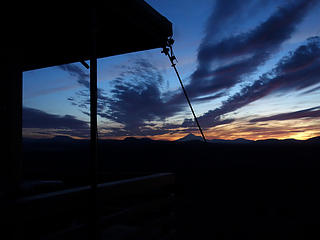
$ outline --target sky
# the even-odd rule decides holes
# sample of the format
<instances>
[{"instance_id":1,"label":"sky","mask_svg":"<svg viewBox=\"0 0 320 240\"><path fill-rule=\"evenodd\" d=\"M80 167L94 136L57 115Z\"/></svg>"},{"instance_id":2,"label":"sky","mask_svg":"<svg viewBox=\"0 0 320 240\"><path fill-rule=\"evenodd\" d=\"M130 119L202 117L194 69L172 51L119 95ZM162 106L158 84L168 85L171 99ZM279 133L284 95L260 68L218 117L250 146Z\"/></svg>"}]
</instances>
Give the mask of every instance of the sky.
<instances>
[{"instance_id":1,"label":"sky","mask_svg":"<svg viewBox=\"0 0 320 240\"><path fill-rule=\"evenodd\" d=\"M243 138L255 140L273 138L282 139L293 138L302 140L320 135L320 24L320 0L270 0L266 1L252 0L243 1L239 0L200 0L196 1L188 0L146 0L150 5L173 23L174 52L178 60L177 67L205 135L207 139L232 139ZM129 136L166 140L174 140L190 133L200 135L174 71L166 56L161 53L161 49L151 50L98 59L98 138L122 139ZM63 135L75 138L89 138L90 119L89 114L89 71L79 63L64 65L24 72L23 77L23 136L30 138L45 138Z\"/></svg>"}]
</instances>

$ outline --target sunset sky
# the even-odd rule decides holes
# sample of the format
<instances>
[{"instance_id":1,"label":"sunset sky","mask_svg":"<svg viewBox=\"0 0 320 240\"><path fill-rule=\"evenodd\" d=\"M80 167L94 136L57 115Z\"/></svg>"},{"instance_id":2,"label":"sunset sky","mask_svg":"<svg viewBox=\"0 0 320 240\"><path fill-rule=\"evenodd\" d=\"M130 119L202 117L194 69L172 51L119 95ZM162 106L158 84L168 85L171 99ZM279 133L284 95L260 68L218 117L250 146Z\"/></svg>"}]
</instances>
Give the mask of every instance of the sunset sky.
<instances>
[{"instance_id":1,"label":"sunset sky","mask_svg":"<svg viewBox=\"0 0 320 240\"><path fill-rule=\"evenodd\" d=\"M178 61L177 66L207 139L229 139L244 138L252 140L274 138L283 139L287 138L306 139L320 135L320 0L273 0L263 1L219 0L215 1L203 0L147 0L149 4L173 23L174 50ZM105 58L98 60L98 119L99 137L121 139L128 136L145 137L156 139L174 140L190 133L199 134L175 74L166 56L161 53L161 48L147 51ZM25 72L23 76L23 137L46 138L62 134L76 138L89 138L89 71L79 63L65 65Z\"/></svg>"}]
</instances>

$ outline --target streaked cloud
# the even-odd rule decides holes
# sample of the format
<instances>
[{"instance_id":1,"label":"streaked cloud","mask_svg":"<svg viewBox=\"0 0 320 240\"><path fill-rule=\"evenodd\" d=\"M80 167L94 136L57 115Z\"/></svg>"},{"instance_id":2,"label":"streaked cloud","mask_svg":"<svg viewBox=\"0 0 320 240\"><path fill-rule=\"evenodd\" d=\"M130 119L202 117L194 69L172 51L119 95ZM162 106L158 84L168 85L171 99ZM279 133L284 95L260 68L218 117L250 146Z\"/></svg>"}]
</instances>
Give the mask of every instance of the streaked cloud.
<instances>
[{"instance_id":1,"label":"streaked cloud","mask_svg":"<svg viewBox=\"0 0 320 240\"><path fill-rule=\"evenodd\" d=\"M74 64L64 64L66 65L62 65L56 66L59 68L69 73L72 77L76 78L77 82L81 85L89 89L90 87L89 78L89 74L87 70L86 71L82 68L81 68Z\"/></svg>"},{"instance_id":2,"label":"streaked cloud","mask_svg":"<svg viewBox=\"0 0 320 240\"><path fill-rule=\"evenodd\" d=\"M228 18L225 17L231 15L236 19L242 10L246 11L247 9L242 7L245 5L240 1L232 1L240 8L228 9L235 6L228 1L218 1L217 6L219 10L214 10L213 16L217 16L217 19L212 17L208 19L214 21L207 24L206 34L200 46L198 53L198 69L192 74L190 84L186 87L191 96L194 97L205 94L211 94L218 91L229 88L240 82L246 76L256 71L258 67L264 64L279 48L284 41L288 40L295 30L297 25L301 22L315 1L300 1L290 2L280 7L266 20L257 26L252 30L236 35L230 35L218 41L212 41L210 35L215 33L210 28L217 28L213 26L215 22L221 22L221 27ZM255 4L255 8L261 8L264 3L260 2L260 4ZM226 16L220 12L228 11Z\"/></svg>"},{"instance_id":3,"label":"streaked cloud","mask_svg":"<svg viewBox=\"0 0 320 240\"><path fill-rule=\"evenodd\" d=\"M77 85L65 85L65 86L49 88L38 90L39 91L30 92L26 95L24 95L24 99L28 99L30 98L37 97L49 94L57 93L63 91L65 91L73 89L77 87Z\"/></svg>"},{"instance_id":4,"label":"streaked cloud","mask_svg":"<svg viewBox=\"0 0 320 240\"><path fill-rule=\"evenodd\" d=\"M316 118L320 117L320 106L316 107L315 107L298 111L290 112L283 113L270 116L266 117L256 118L250 120L250 122L263 122L276 120L279 121L295 119L306 118Z\"/></svg>"},{"instance_id":5,"label":"streaked cloud","mask_svg":"<svg viewBox=\"0 0 320 240\"><path fill-rule=\"evenodd\" d=\"M307 43L299 47L293 52L290 53L279 61L275 68L271 71L262 75L259 79L252 84L241 89L241 91L230 97L225 101L224 101L220 107L209 111L200 117L199 120L204 126L210 126L210 123L214 124L217 121L219 121L222 115L232 112L268 95L278 92L285 92L303 89L319 83L320 81L319 77L320 71L320 37L313 37L308 40Z\"/></svg>"},{"instance_id":6,"label":"streaked cloud","mask_svg":"<svg viewBox=\"0 0 320 240\"><path fill-rule=\"evenodd\" d=\"M119 76L113 80L113 86L111 91L112 97L104 99L107 106L107 110L99 114L101 116L124 125L124 130L133 135L149 135L152 130L155 133L161 134L165 131L161 129L150 128L149 121L164 121L164 119L175 114L183 109L183 106L176 104L168 104L167 100L162 95L161 88L164 81L160 72L150 63L144 59L136 59L132 66L125 66Z\"/></svg>"},{"instance_id":7,"label":"streaked cloud","mask_svg":"<svg viewBox=\"0 0 320 240\"><path fill-rule=\"evenodd\" d=\"M70 115L65 115L63 116L54 114L50 114L40 110L26 107L24 107L22 112L23 116L23 120L22 127L25 128L32 128L55 129L69 129L73 130L82 129L88 130L89 128L88 123L84 121L75 118L74 116Z\"/></svg>"},{"instance_id":8,"label":"streaked cloud","mask_svg":"<svg viewBox=\"0 0 320 240\"><path fill-rule=\"evenodd\" d=\"M279 139L295 138L296 139L306 139L320 135L320 119L311 119L313 118L306 119L300 118L302 119L294 119L278 121L262 122L250 122L246 119L236 121L231 124L225 125L220 125L210 129L206 131L207 135L211 138L218 139L231 139L244 138L254 140L274 138Z\"/></svg>"},{"instance_id":9,"label":"streaked cloud","mask_svg":"<svg viewBox=\"0 0 320 240\"><path fill-rule=\"evenodd\" d=\"M202 103L227 97L217 109L213 107L199 118L201 126L206 130L205 134L227 139L235 137L247 137L251 139L259 139L263 137L281 137L285 135L302 134L303 126L298 129L293 127L285 129L280 126L261 125L272 120L284 122L298 119L304 121L306 117L311 119L318 116L319 107L293 112L286 112L270 116L265 116L245 121L226 116L226 115L264 97L277 93L293 92L306 89L305 94L318 90L320 67L320 41L318 37L313 37L276 63L272 70L253 78L259 68L264 66L281 48L282 44L289 40L309 11L318 2L314 0L281 2L271 1L274 9L266 19L258 22L256 18L251 22L252 14L263 11L265 2L250 0L245 3L239 0L218 0L215 4L204 30L204 34L197 53L197 67L191 76L186 88L194 103ZM137 136L152 136L160 138L164 136L170 137L198 131L193 119L185 119L179 122L168 122L167 119L188 109L184 96L180 91L169 91L165 87L165 80L158 68L145 59L137 58L130 65L120 65L120 74L111 81L111 89L108 93L103 89L98 88L98 114L102 119L120 125L100 128L102 137ZM68 98L71 104L78 107L83 114L89 115L89 72L73 64L58 66L59 68L69 73L72 78L86 89L75 92L75 96ZM246 81L247 86L242 85L239 91L233 95L229 95L228 89ZM55 116L62 122L67 120L72 121L72 116ZM250 28L242 28L242 23L250 20ZM71 128L64 130L60 127L56 128L68 132ZM310 131L303 128L307 133L312 135ZM80 123L74 118L76 126ZM247 78L251 77L249 86ZM54 119L53 115L46 118Z\"/></svg>"}]
</instances>

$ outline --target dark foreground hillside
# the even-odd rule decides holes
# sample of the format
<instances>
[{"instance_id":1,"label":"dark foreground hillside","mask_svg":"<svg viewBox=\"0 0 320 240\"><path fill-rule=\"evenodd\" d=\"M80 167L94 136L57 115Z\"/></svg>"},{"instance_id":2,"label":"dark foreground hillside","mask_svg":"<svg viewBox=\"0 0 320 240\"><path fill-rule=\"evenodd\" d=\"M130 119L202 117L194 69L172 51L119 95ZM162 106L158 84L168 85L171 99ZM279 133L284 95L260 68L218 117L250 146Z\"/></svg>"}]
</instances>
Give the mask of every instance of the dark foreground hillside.
<instances>
[{"instance_id":1,"label":"dark foreground hillside","mask_svg":"<svg viewBox=\"0 0 320 240\"><path fill-rule=\"evenodd\" d=\"M176 225L176 237L183 239L188 238L204 239L210 237L214 239L301 239L315 237L319 237L318 230L320 226L320 198L318 192L320 180L319 165L320 144L316 141L302 142L288 142L268 141L243 144L223 144L215 143L205 144L201 142L159 142L146 139L142 140L130 139L124 141L99 141L99 160L100 182L105 181L143 175L156 172L176 172L175 203ZM44 141L40 142L31 142L25 141L24 167L26 180L60 180L66 186L81 185L87 183L88 169L89 147L88 142L70 141L54 143Z\"/></svg>"},{"instance_id":2,"label":"dark foreground hillside","mask_svg":"<svg viewBox=\"0 0 320 240\"><path fill-rule=\"evenodd\" d=\"M285 174L288 170L311 171L320 167L318 159L320 142L316 140L312 141L291 142L270 140L254 142L245 144L204 143L199 141L179 142L155 141L147 139L128 139L123 141L105 140L99 141L98 150L98 156L99 160L98 167L102 182L108 176L119 177L119 173L143 174L144 173L169 171L180 172L208 172L212 171L237 170L242 171L254 169L258 171L281 171ZM24 140L24 171L23 175L26 180L55 180L60 179L68 183L81 184L86 183L90 164L89 142L85 140L64 139L60 140L28 140Z\"/></svg>"}]
</instances>

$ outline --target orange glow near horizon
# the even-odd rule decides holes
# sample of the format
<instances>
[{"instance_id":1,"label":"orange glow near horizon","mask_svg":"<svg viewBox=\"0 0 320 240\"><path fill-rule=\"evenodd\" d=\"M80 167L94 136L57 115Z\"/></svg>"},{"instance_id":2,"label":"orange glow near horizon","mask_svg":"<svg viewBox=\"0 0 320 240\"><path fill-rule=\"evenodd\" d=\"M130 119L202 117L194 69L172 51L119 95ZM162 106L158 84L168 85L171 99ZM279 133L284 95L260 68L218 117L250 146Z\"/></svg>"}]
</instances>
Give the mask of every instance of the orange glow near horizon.
<instances>
[{"instance_id":1,"label":"orange glow near horizon","mask_svg":"<svg viewBox=\"0 0 320 240\"><path fill-rule=\"evenodd\" d=\"M224 125L217 126L210 129L204 131L205 136L208 140L213 139L218 139L233 140L239 138L243 138L251 140L260 140L273 138L274 139L286 139L293 138L299 140L305 140L313 137L320 136L320 119L314 120L301 119L299 120L273 121L257 123L251 123L247 121L236 121L232 123ZM177 134L167 134L151 137L152 139L157 140L176 140L188 134L186 133L181 133ZM200 132L190 132L196 135L200 136Z\"/></svg>"},{"instance_id":2,"label":"orange glow near horizon","mask_svg":"<svg viewBox=\"0 0 320 240\"><path fill-rule=\"evenodd\" d=\"M296 120L274 121L252 123L247 120L239 120L229 124L221 125L205 130L204 133L208 140L215 139L233 140L239 138L243 138L251 140L260 140L273 138L274 139L284 139L293 138L299 140L305 140L313 137L320 136L320 119L302 119ZM173 141L183 137L188 134L191 133L200 137L199 131L192 131L188 132L184 131L183 132L173 133L168 133L160 135L150 136L103 136L102 132L98 135L100 139L109 139L122 140L128 137L143 138L149 138L155 140L164 140ZM74 135L71 130L69 134L59 134L59 131L55 131L52 129L46 129L47 131L42 130L42 132L46 132L46 134L39 134L39 129L23 129L23 136L29 138L51 138L58 135L62 135L71 137L75 139L88 139L90 138L81 137Z\"/></svg>"},{"instance_id":3,"label":"orange glow near horizon","mask_svg":"<svg viewBox=\"0 0 320 240\"><path fill-rule=\"evenodd\" d=\"M273 138L276 139L284 139L293 138L299 140L305 140L310 138L315 137L320 135L320 120L288 120L284 121L273 121L257 123L252 123L245 121L237 121L233 123L226 125L221 125L207 130L207 136L216 139L223 139L230 140L239 138L243 138L253 140L260 140Z\"/></svg>"}]
</instances>

